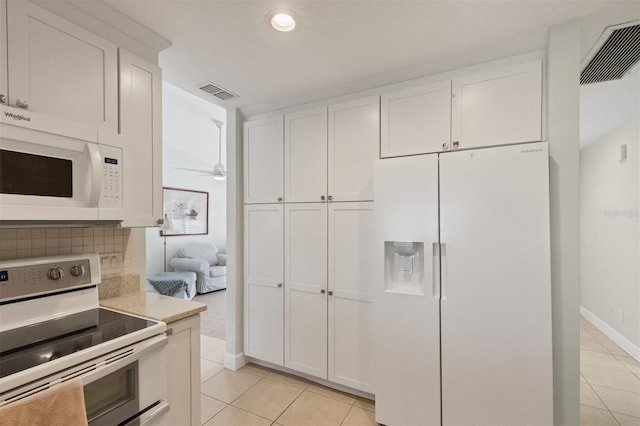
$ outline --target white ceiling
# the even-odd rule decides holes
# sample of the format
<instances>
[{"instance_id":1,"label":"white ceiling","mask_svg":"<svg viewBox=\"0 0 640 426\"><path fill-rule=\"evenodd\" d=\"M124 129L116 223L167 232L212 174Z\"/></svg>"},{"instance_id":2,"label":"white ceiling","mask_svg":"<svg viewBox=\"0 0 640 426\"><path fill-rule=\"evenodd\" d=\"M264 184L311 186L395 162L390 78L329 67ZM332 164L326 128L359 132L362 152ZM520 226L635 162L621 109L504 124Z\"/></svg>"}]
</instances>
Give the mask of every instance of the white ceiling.
<instances>
[{"instance_id":1,"label":"white ceiling","mask_svg":"<svg viewBox=\"0 0 640 426\"><path fill-rule=\"evenodd\" d=\"M640 13L640 2L544 0L515 1L357 1L295 0L283 1L111 0L105 0L108 4L172 41L173 45L161 53L160 60L165 79L171 83L226 108L239 107L248 115L304 102L326 98L542 48L546 47L548 27L576 18L611 13L637 20ZM289 33L276 32L265 23L265 15L274 8L286 8L293 11L299 19L297 28ZM219 101L197 90L194 86L205 81L211 81L241 96L233 101ZM591 31L597 36L601 29Z\"/></svg>"}]
</instances>

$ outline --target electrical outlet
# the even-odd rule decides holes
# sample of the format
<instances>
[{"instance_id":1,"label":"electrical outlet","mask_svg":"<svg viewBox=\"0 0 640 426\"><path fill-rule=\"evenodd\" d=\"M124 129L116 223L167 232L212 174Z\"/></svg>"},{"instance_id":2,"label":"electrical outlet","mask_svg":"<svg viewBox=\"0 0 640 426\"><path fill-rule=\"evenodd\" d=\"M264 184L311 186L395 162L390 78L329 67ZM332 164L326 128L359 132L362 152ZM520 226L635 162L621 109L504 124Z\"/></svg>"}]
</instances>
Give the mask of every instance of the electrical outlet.
<instances>
[{"instance_id":1,"label":"electrical outlet","mask_svg":"<svg viewBox=\"0 0 640 426\"><path fill-rule=\"evenodd\" d=\"M100 254L100 259L101 275L103 276L115 274L121 274L123 267L123 253L119 252L115 252L113 253L106 253Z\"/></svg>"},{"instance_id":2,"label":"electrical outlet","mask_svg":"<svg viewBox=\"0 0 640 426\"><path fill-rule=\"evenodd\" d=\"M618 314L618 318L619 322L624 323L624 311L623 309L619 309Z\"/></svg>"}]
</instances>

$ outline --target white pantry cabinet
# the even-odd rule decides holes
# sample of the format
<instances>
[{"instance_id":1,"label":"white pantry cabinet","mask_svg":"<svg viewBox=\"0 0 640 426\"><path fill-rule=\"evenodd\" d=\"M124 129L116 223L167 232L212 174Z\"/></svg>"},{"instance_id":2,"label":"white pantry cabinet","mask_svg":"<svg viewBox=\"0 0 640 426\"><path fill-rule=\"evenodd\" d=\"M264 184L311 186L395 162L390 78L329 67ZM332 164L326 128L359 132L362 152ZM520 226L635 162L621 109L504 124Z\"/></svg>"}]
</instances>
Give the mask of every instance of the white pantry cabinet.
<instances>
[{"instance_id":1,"label":"white pantry cabinet","mask_svg":"<svg viewBox=\"0 0 640 426\"><path fill-rule=\"evenodd\" d=\"M283 116L279 115L267 119L244 122L243 130L244 188L244 202L248 204L261 203L270 203L283 202L284 171L283 166Z\"/></svg>"},{"instance_id":2,"label":"white pantry cabinet","mask_svg":"<svg viewBox=\"0 0 640 426\"><path fill-rule=\"evenodd\" d=\"M373 202L329 203L328 223L328 380L343 385L364 391L373 393L373 361L371 354L373 350L373 285L375 278L371 264L375 258Z\"/></svg>"},{"instance_id":3,"label":"white pantry cabinet","mask_svg":"<svg viewBox=\"0 0 640 426\"><path fill-rule=\"evenodd\" d=\"M450 142L451 102L451 81L447 80L438 83L405 89L383 94L381 98L381 158L420 154L442 151L444 145Z\"/></svg>"},{"instance_id":4,"label":"white pantry cabinet","mask_svg":"<svg viewBox=\"0 0 640 426\"><path fill-rule=\"evenodd\" d=\"M322 203L285 204L285 367L322 378L327 378L327 203Z\"/></svg>"},{"instance_id":5,"label":"white pantry cabinet","mask_svg":"<svg viewBox=\"0 0 640 426\"><path fill-rule=\"evenodd\" d=\"M380 139L380 99L378 95L366 98L330 105L328 111L328 199L335 201L364 201L373 200L373 162L378 159Z\"/></svg>"},{"instance_id":6,"label":"white pantry cabinet","mask_svg":"<svg viewBox=\"0 0 640 426\"><path fill-rule=\"evenodd\" d=\"M201 425L200 416L200 319L200 314L168 324L167 370L168 396L170 407L167 425L185 425L197 426Z\"/></svg>"},{"instance_id":7,"label":"white pantry cabinet","mask_svg":"<svg viewBox=\"0 0 640 426\"><path fill-rule=\"evenodd\" d=\"M120 134L127 135L127 145L124 149L124 198L125 220L122 225L128 227L156 226L162 217L162 136L161 69L156 65L143 60L120 48L119 53Z\"/></svg>"},{"instance_id":8,"label":"white pantry cabinet","mask_svg":"<svg viewBox=\"0 0 640 426\"><path fill-rule=\"evenodd\" d=\"M515 143L538 141L542 140L542 64L540 60L529 62L477 73L453 80L452 87L453 100L452 111L452 149L470 148Z\"/></svg>"},{"instance_id":9,"label":"white pantry cabinet","mask_svg":"<svg viewBox=\"0 0 640 426\"><path fill-rule=\"evenodd\" d=\"M283 275L284 271L283 260L284 241L283 204L256 204L254 205L245 205L244 212L244 280L245 284L244 297L244 351L246 355L284 366L284 300Z\"/></svg>"},{"instance_id":10,"label":"white pantry cabinet","mask_svg":"<svg viewBox=\"0 0 640 426\"><path fill-rule=\"evenodd\" d=\"M284 197L286 202L320 202L325 200L327 195L327 107L322 107L285 115L285 130L284 134L285 142L284 158L285 170L284 176L285 182L285 188Z\"/></svg>"},{"instance_id":11,"label":"white pantry cabinet","mask_svg":"<svg viewBox=\"0 0 640 426\"><path fill-rule=\"evenodd\" d=\"M8 1L7 6L7 34L8 80L7 98L9 105L22 107L28 110L102 129L116 132L118 127L117 46L27 1Z\"/></svg>"}]
</instances>

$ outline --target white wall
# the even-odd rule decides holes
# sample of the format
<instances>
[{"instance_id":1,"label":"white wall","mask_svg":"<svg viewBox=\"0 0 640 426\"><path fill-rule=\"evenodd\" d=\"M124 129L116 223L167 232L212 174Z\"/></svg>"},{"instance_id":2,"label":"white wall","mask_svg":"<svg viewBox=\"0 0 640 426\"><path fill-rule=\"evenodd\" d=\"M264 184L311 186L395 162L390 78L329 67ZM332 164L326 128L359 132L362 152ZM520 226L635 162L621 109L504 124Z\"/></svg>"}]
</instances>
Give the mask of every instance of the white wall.
<instances>
[{"instance_id":1,"label":"white wall","mask_svg":"<svg viewBox=\"0 0 640 426\"><path fill-rule=\"evenodd\" d=\"M210 170L218 160L218 130L212 119L226 122L226 111L189 93L163 81L163 186L192 190L205 191L209 193L209 216L208 235L198 236L174 236L166 238L166 258L167 270L170 270L169 261L181 246L192 243L214 243L222 250L226 250L227 243L226 234L226 181L216 181L212 176L176 169L177 167ZM147 276L164 271L164 238L160 237L158 228L149 228L146 232L146 258ZM222 150L222 163L226 165L226 127L223 127L221 136Z\"/></svg>"},{"instance_id":2,"label":"white wall","mask_svg":"<svg viewBox=\"0 0 640 426\"><path fill-rule=\"evenodd\" d=\"M554 375L554 425L579 425L579 94L579 81L581 54L581 21L573 21L550 28L547 58L547 136L550 152L550 205L551 227L551 259Z\"/></svg>"},{"instance_id":3,"label":"white wall","mask_svg":"<svg viewBox=\"0 0 640 426\"><path fill-rule=\"evenodd\" d=\"M581 195L580 203L581 243L581 305L636 346L640 346L640 311L639 238L638 234L639 184L638 149L640 134L640 121L636 118L580 151L580 173ZM623 162L617 161L621 144L627 144L627 160ZM623 321L618 320L621 308L625 312Z\"/></svg>"}]
</instances>

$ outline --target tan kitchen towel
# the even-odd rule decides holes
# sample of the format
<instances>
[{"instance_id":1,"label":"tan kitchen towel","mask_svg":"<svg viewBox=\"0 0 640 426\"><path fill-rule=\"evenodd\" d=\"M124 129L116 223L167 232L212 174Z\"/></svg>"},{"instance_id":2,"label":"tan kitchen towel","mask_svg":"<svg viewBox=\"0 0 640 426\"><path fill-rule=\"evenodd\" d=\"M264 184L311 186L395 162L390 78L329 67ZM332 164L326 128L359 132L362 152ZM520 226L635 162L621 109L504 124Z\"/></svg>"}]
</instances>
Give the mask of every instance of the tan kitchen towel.
<instances>
[{"instance_id":1,"label":"tan kitchen towel","mask_svg":"<svg viewBox=\"0 0 640 426\"><path fill-rule=\"evenodd\" d=\"M0 408L0 426L47 426L51 425L80 426L87 426L87 420L83 387L81 379L76 379L53 387L28 397L8 404Z\"/></svg>"}]
</instances>

